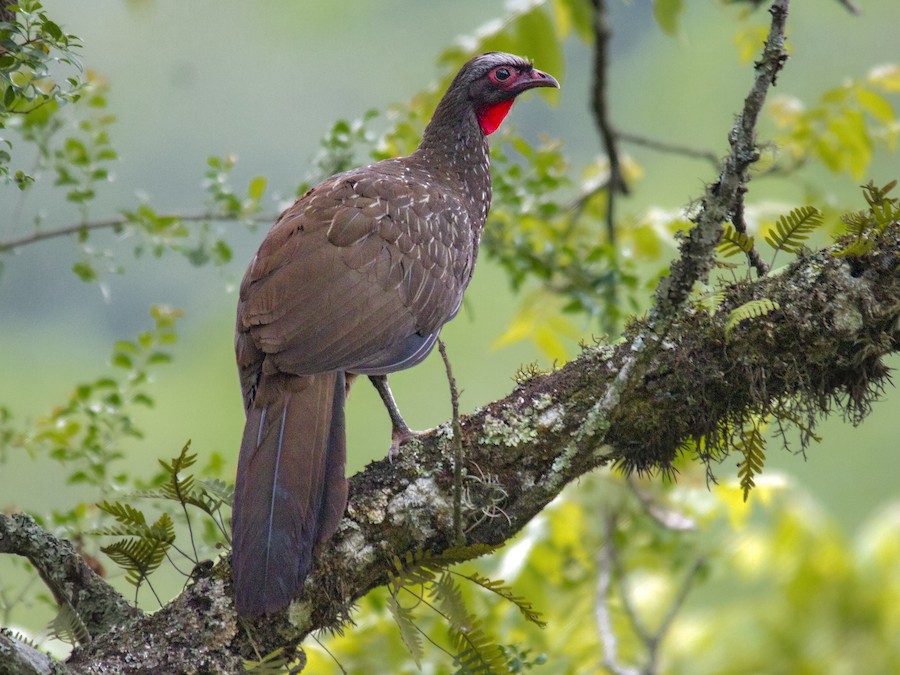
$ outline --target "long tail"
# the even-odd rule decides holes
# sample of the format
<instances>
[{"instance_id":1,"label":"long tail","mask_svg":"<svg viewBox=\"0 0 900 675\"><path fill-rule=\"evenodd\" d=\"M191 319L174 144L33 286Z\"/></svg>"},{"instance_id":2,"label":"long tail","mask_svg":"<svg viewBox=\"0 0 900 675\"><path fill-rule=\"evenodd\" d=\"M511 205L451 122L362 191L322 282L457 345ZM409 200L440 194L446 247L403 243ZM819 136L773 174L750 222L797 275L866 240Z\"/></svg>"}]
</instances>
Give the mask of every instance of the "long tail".
<instances>
[{"instance_id":1,"label":"long tail","mask_svg":"<svg viewBox=\"0 0 900 675\"><path fill-rule=\"evenodd\" d=\"M311 566L313 546L330 538L338 526L346 504L344 403L345 397L345 378L343 373L328 373L308 377L263 376L255 400L248 413L239 456L232 522L233 568L237 611L243 616L254 616L280 610L298 595Z\"/></svg>"}]
</instances>

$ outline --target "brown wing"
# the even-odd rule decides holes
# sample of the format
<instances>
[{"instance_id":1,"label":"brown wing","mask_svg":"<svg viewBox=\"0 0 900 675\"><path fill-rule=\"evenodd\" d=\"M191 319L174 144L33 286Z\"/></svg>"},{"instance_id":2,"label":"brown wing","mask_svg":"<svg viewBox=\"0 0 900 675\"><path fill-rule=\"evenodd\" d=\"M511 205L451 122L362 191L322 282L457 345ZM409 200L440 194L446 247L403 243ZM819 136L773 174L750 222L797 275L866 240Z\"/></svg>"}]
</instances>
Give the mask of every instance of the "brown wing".
<instances>
[{"instance_id":1,"label":"brown wing","mask_svg":"<svg viewBox=\"0 0 900 675\"><path fill-rule=\"evenodd\" d=\"M433 344L436 333L457 311L474 262L475 244L465 207L450 190L441 190L430 177L417 175L399 162L387 162L339 175L318 186L286 211L266 237L242 282L238 310L236 347L242 371L264 359L279 371L302 375L339 370L366 372L367 367L388 371L392 365L403 368L412 351Z\"/></svg>"}]
</instances>

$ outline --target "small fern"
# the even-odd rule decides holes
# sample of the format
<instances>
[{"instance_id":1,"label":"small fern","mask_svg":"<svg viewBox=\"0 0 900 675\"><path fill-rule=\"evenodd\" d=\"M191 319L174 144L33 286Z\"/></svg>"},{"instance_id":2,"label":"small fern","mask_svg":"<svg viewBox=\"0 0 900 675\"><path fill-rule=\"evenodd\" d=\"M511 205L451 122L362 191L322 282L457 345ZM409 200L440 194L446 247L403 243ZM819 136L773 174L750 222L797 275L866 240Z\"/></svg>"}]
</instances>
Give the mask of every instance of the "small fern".
<instances>
[{"instance_id":1,"label":"small fern","mask_svg":"<svg viewBox=\"0 0 900 675\"><path fill-rule=\"evenodd\" d=\"M754 237L742 232L738 232L732 224L726 224L723 229L722 240L718 246L719 253L725 257L730 257L741 253L748 254L752 251L754 244Z\"/></svg>"},{"instance_id":2,"label":"small fern","mask_svg":"<svg viewBox=\"0 0 900 675\"><path fill-rule=\"evenodd\" d=\"M842 249L834 253L835 257L848 256L858 257L868 253L874 247L877 236L889 225L900 220L900 200L887 196L897 185L896 179L880 189L871 181L862 188L864 198L869 205L869 209L844 214L841 218L852 238L850 243Z\"/></svg>"},{"instance_id":3,"label":"small fern","mask_svg":"<svg viewBox=\"0 0 900 675\"><path fill-rule=\"evenodd\" d=\"M738 465L738 475L743 493L743 501L747 501L750 492L755 486L754 477L761 473L765 462L765 443L760 428L761 423L752 422L749 427L745 426L740 430L740 437L735 446L738 451L742 453L743 459Z\"/></svg>"},{"instance_id":4,"label":"small fern","mask_svg":"<svg viewBox=\"0 0 900 675\"><path fill-rule=\"evenodd\" d=\"M97 529L92 534L131 537L100 548L104 553L126 572L126 580L135 586L135 603L141 585L146 582L155 596L159 599L148 578L162 563L175 540L174 524L168 513L163 513L155 523L149 524L144 514L130 505L118 502L105 502L98 507L112 516L119 524Z\"/></svg>"},{"instance_id":5,"label":"small fern","mask_svg":"<svg viewBox=\"0 0 900 675\"><path fill-rule=\"evenodd\" d=\"M90 641L90 634L80 615L69 603L65 602L59 606L58 612L48 626L47 631L50 636L73 646L85 644Z\"/></svg>"},{"instance_id":6,"label":"small fern","mask_svg":"<svg viewBox=\"0 0 900 675\"><path fill-rule=\"evenodd\" d=\"M745 303L731 311L726 319L724 328L726 341L730 339L731 334L736 326L741 322L751 318L763 316L781 308L779 303L768 298L763 298Z\"/></svg>"},{"instance_id":7,"label":"small fern","mask_svg":"<svg viewBox=\"0 0 900 675\"><path fill-rule=\"evenodd\" d=\"M795 254L799 253L804 243L812 232L823 224L824 218L820 210L811 206L803 206L792 210L786 215L779 216L773 231L766 235L765 240L775 251L772 263L780 250Z\"/></svg>"},{"instance_id":8,"label":"small fern","mask_svg":"<svg viewBox=\"0 0 900 675\"><path fill-rule=\"evenodd\" d=\"M388 608L399 629L401 639L415 662L417 667L421 669L421 662L424 656L424 649L420 630L414 620L412 608L402 605L397 596L401 587L393 587L387 602Z\"/></svg>"},{"instance_id":9,"label":"small fern","mask_svg":"<svg viewBox=\"0 0 900 675\"><path fill-rule=\"evenodd\" d=\"M421 629L414 622L413 607L405 607L398 598L402 590L417 598L417 603L432 608L444 618L452 645L453 657L459 673L509 673L509 663L504 649L489 635L485 632L479 619L468 610L460 587L454 578L464 579L513 603L528 620L543 628L545 623L530 602L514 593L504 582L491 580L476 573L467 574L446 570L447 566L471 555L471 548L447 551L447 555L434 556L428 551L409 552L402 558L393 556L393 571L388 586L390 593L387 606L399 627L401 638L418 666L424 655Z\"/></svg>"},{"instance_id":10,"label":"small fern","mask_svg":"<svg viewBox=\"0 0 900 675\"><path fill-rule=\"evenodd\" d=\"M158 461L163 470L164 481L159 488L134 492L133 496L143 498L159 499L179 503L184 513L193 543L193 534L187 506L192 506L199 509L211 518L216 528L226 540L230 542L230 535L221 512L222 506L229 506L233 503L234 487L220 480L210 479L196 480L192 474L185 474L185 470L194 465L198 455L188 453L191 444L189 440L183 447L179 455L168 462L159 459Z\"/></svg>"},{"instance_id":11,"label":"small fern","mask_svg":"<svg viewBox=\"0 0 900 675\"><path fill-rule=\"evenodd\" d=\"M546 627L546 622L542 619L542 615L534 609L532 603L523 597L514 594L513 590L502 581L494 580L482 576L477 573L467 574L462 574L453 572L486 590L498 595L507 601L515 605L527 620L541 628Z\"/></svg>"},{"instance_id":12,"label":"small fern","mask_svg":"<svg viewBox=\"0 0 900 675\"><path fill-rule=\"evenodd\" d=\"M257 675L270 675L281 674L287 672L294 672L287 669L291 662L283 655L283 648L279 647L257 660L243 660L243 667L245 672Z\"/></svg>"},{"instance_id":13,"label":"small fern","mask_svg":"<svg viewBox=\"0 0 900 675\"><path fill-rule=\"evenodd\" d=\"M448 620L448 632L455 651L454 661L460 668L460 672L471 673L507 673L503 649L482 629L480 620L469 612L465 605L460 587L455 582L451 574L445 571L430 588L443 615Z\"/></svg>"},{"instance_id":14,"label":"small fern","mask_svg":"<svg viewBox=\"0 0 900 675\"><path fill-rule=\"evenodd\" d=\"M714 316L718 311L724 301L726 294L725 290L719 290L705 293L698 298L698 303L699 307L705 310L710 316Z\"/></svg>"}]
</instances>

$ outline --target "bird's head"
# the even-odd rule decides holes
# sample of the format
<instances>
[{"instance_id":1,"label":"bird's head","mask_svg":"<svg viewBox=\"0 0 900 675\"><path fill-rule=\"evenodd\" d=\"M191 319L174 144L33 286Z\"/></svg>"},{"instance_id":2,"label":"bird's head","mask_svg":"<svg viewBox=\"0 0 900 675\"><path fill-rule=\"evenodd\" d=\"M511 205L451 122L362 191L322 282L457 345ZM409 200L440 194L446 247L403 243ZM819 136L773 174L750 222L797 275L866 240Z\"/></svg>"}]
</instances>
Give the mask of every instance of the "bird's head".
<instances>
[{"instance_id":1,"label":"bird's head","mask_svg":"<svg viewBox=\"0 0 900 675\"><path fill-rule=\"evenodd\" d=\"M526 90L538 87L549 87L560 88L557 80L548 74L534 68L530 62L518 56L500 52L489 52L475 57L464 65L451 85L450 90L457 88L464 89L475 110L480 127L486 135L494 132L505 117L516 97Z\"/></svg>"}]
</instances>

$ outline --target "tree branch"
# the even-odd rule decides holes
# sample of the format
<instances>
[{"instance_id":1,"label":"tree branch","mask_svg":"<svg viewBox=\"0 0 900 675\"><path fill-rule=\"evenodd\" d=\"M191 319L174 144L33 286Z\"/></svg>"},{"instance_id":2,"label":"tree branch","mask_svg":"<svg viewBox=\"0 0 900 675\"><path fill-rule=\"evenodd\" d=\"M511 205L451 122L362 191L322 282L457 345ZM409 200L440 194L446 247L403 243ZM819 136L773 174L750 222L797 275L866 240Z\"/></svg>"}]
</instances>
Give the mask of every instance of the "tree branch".
<instances>
[{"instance_id":1,"label":"tree branch","mask_svg":"<svg viewBox=\"0 0 900 675\"><path fill-rule=\"evenodd\" d=\"M775 85L777 76L788 57L784 47L784 33L790 0L775 0L770 10L772 21L762 57L755 65L756 79L729 135L731 151L726 158L718 181L707 188L699 212L693 219L695 225L681 242L679 259L672 264L669 276L664 278L658 286L650 315L652 328L665 323L673 318L686 301L695 283L706 279L712 267L716 248L721 238L721 225L743 209L743 196L750 179L748 168L760 158L756 145L755 128L769 88Z\"/></svg>"},{"instance_id":2,"label":"tree branch","mask_svg":"<svg viewBox=\"0 0 900 675\"><path fill-rule=\"evenodd\" d=\"M111 229L115 230L130 225L139 225L132 216L119 216L107 219L77 224L49 230L39 230L24 236L0 242L0 252L11 251L24 246L50 239L82 234L96 230ZM254 215L251 217L204 212L195 214L158 214L159 219L173 218L183 222L214 222L231 221L274 222L276 216L269 214Z\"/></svg>"},{"instance_id":3,"label":"tree branch","mask_svg":"<svg viewBox=\"0 0 900 675\"><path fill-rule=\"evenodd\" d=\"M78 614L91 636L95 637L132 618L139 616L141 612L132 606L111 586L91 569L69 541L58 539L44 529L29 515L20 513L9 516L0 513L0 553L16 554L27 558L37 571L59 605L67 605Z\"/></svg>"},{"instance_id":4,"label":"tree branch","mask_svg":"<svg viewBox=\"0 0 900 675\"><path fill-rule=\"evenodd\" d=\"M558 495L566 484L597 467L618 464L639 471L667 470L690 439L704 439L702 461L721 459L728 451L728 428L753 415L786 410L806 424L835 411L859 422L887 381L888 371L881 358L900 349L900 223L888 227L873 250L861 258L835 257L833 248L795 261L783 274L734 286L717 314L692 309L670 323L665 347L635 360L650 324L637 323L619 346L593 346L560 370L521 383L509 396L460 419L469 496L462 504L463 529L473 557L509 539ZM248 623L261 654L297 642L313 630L335 627L346 621L353 601L388 581L394 556L427 549L436 558L448 550L458 559L465 549L455 545L453 445L448 423L406 445L400 459L377 461L350 479L349 509L336 535L320 553L301 597L286 613ZM69 665L91 672L96 662L131 672L128 659L136 653L164 654L169 661L157 665L166 671L196 653L221 672L234 672L239 655L251 658L254 650L234 615L229 563L222 559L207 579L201 579L159 612L99 638L77 650ZM743 323L724 338L728 310L760 296L778 302L782 309ZM496 502L499 487L507 496L499 506L507 518L483 518L483 504ZM478 467L491 467L492 481L480 481Z\"/></svg>"},{"instance_id":5,"label":"tree branch","mask_svg":"<svg viewBox=\"0 0 900 675\"><path fill-rule=\"evenodd\" d=\"M711 151L707 150L699 150L693 147L681 145L628 132L618 131L617 135L620 140L651 149L662 153L675 154L695 159L699 159L711 163L714 169L719 168L719 157Z\"/></svg>"},{"instance_id":6,"label":"tree branch","mask_svg":"<svg viewBox=\"0 0 900 675\"><path fill-rule=\"evenodd\" d=\"M2 665L2 672L8 675L61 675L70 671L48 655L15 638L12 634L4 629L0 629L0 665Z\"/></svg>"},{"instance_id":7,"label":"tree branch","mask_svg":"<svg viewBox=\"0 0 900 675\"><path fill-rule=\"evenodd\" d=\"M610 244L615 244L615 228L614 219L616 194L629 194L629 189L622 173L617 143L617 136L609 117L607 98L608 81L609 51L608 46L612 36L612 32L609 24L605 0L592 0L594 7L594 31L595 39L593 81L592 108L599 133L608 157L610 174L607 184L607 236Z\"/></svg>"}]
</instances>

